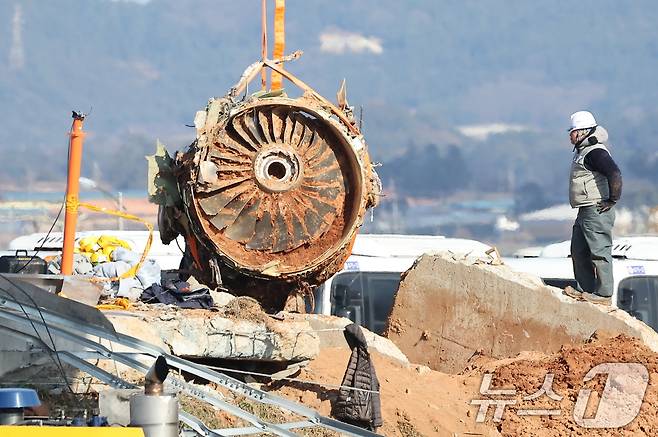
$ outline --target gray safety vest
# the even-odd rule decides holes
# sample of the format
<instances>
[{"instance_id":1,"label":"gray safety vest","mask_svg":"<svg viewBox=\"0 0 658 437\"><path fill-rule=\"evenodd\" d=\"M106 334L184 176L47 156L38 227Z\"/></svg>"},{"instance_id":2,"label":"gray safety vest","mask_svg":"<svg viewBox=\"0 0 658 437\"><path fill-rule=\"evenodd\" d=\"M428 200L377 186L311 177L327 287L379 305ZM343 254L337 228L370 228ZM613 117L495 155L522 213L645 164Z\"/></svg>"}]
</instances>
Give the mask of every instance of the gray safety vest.
<instances>
[{"instance_id":1,"label":"gray safety vest","mask_svg":"<svg viewBox=\"0 0 658 437\"><path fill-rule=\"evenodd\" d=\"M607 178L601 173L587 169L584 164L585 156L594 149L602 149L609 153L608 149L602 144L596 144L594 145L585 147L575 152L572 162L571 169L569 189L569 194L570 204L572 208L577 208L594 205L600 201L609 198L609 188Z\"/></svg>"}]
</instances>

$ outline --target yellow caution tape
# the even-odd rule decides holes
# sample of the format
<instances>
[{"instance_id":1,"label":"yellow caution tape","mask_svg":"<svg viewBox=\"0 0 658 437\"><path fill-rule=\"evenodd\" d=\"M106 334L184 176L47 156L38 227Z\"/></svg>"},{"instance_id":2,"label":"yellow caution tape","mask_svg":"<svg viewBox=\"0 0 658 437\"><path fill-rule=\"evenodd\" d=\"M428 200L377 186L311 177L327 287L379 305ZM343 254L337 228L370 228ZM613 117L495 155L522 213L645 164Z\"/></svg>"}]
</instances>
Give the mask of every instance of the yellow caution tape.
<instances>
[{"instance_id":1,"label":"yellow caution tape","mask_svg":"<svg viewBox=\"0 0 658 437\"><path fill-rule=\"evenodd\" d=\"M150 250L153 239L153 225L142 218L123 212L93 205L86 203L79 203L78 206L85 208L94 212L102 213L142 223L149 230L149 235L143 252L137 264L122 275L112 278L93 277L88 279L92 282L112 282L131 277L135 277L136 273L141 267L145 260Z\"/></svg>"},{"instance_id":2,"label":"yellow caution tape","mask_svg":"<svg viewBox=\"0 0 658 437\"><path fill-rule=\"evenodd\" d=\"M66 196L65 205L66 203L66 211L72 213L76 213L78 209L79 205L78 196L73 194L70 194Z\"/></svg>"}]
</instances>

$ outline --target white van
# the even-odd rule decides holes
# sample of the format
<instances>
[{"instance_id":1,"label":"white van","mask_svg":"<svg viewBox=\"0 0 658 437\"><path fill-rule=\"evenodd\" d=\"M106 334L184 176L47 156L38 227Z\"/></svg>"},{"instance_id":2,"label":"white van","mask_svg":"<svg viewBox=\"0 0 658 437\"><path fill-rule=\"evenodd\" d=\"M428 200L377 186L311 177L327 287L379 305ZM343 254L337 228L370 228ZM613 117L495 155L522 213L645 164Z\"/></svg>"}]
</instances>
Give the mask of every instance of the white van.
<instances>
[{"instance_id":1,"label":"white van","mask_svg":"<svg viewBox=\"0 0 658 437\"><path fill-rule=\"evenodd\" d=\"M479 257L489 257L486 253L491 247L478 241L437 236L405 235L382 235L358 234L352 253L342 270L329 279L315 290L315 313L346 317L376 333L383 333L402 274L407 271L422 254L436 252L450 252L458 256L464 256L468 254Z\"/></svg>"},{"instance_id":2,"label":"white van","mask_svg":"<svg viewBox=\"0 0 658 437\"><path fill-rule=\"evenodd\" d=\"M612 305L626 311L658 331L658 236L633 236L613 239L613 264L614 286ZM515 257L504 258L504 262L514 270L533 274L540 277L546 284L563 288L568 285L576 286L570 255L570 241L547 245L539 250L525 250L518 252Z\"/></svg>"},{"instance_id":3,"label":"white van","mask_svg":"<svg viewBox=\"0 0 658 437\"><path fill-rule=\"evenodd\" d=\"M45 233L36 233L18 237L11 241L9 245L9 250L0 251L0 255L13 255L17 250L26 251L31 257L38 250L38 256L42 258L61 253L63 245L63 232L54 232L49 235ZM168 245L162 244L158 231L154 231L152 243L148 257L155 260L163 270L169 270L178 269L185 245L184 237L180 236ZM141 253L144 249L149 235L149 231L129 231L107 230L99 230L97 231L82 231L76 232L76 242L83 238L93 236L110 235L128 242L135 252Z\"/></svg>"}]
</instances>

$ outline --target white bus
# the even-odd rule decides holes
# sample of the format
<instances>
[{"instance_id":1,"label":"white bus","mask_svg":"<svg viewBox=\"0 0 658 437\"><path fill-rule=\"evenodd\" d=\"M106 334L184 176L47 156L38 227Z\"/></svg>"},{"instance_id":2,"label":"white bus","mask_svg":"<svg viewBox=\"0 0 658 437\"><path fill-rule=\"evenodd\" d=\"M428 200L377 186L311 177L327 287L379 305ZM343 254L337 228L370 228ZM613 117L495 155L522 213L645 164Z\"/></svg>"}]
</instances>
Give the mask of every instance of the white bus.
<instances>
[{"instance_id":1,"label":"white bus","mask_svg":"<svg viewBox=\"0 0 658 437\"><path fill-rule=\"evenodd\" d=\"M439 236L358 234L352 253L342 270L337 273L315 290L315 313L346 317L376 333L383 333L393 305L394 297L400 283L402 274L412 267L416 260L425 253L440 252L449 252L458 257L469 255L486 258L491 246L473 240L450 238Z\"/></svg>"},{"instance_id":2,"label":"white bus","mask_svg":"<svg viewBox=\"0 0 658 437\"><path fill-rule=\"evenodd\" d=\"M658 331L658 236L632 236L613 239L613 264L614 286L612 305L624 310ZM546 284L563 288L568 285L576 286L570 255L570 241L565 241L536 249L519 251L515 257L504 258L504 262L515 270L539 276Z\"/></svg>"}]
</instances>

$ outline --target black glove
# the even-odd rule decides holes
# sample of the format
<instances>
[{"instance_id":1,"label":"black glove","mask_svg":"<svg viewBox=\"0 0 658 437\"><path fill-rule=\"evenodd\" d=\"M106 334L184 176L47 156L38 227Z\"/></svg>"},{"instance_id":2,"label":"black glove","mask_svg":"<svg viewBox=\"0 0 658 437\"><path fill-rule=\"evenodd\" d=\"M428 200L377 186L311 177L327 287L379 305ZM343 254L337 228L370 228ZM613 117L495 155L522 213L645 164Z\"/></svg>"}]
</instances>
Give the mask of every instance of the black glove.
<instances>
[{"instance_id":1,"label":"black glove","mask_svg":"<svg viewBox=\"0 0 658 437\"><path fill-rule=\"evenodd\" d=\"M616 202L609 200L601 200L597 205L597 212L600 214L608 211L614 206Z\"/></svg>"}]
</instances>

